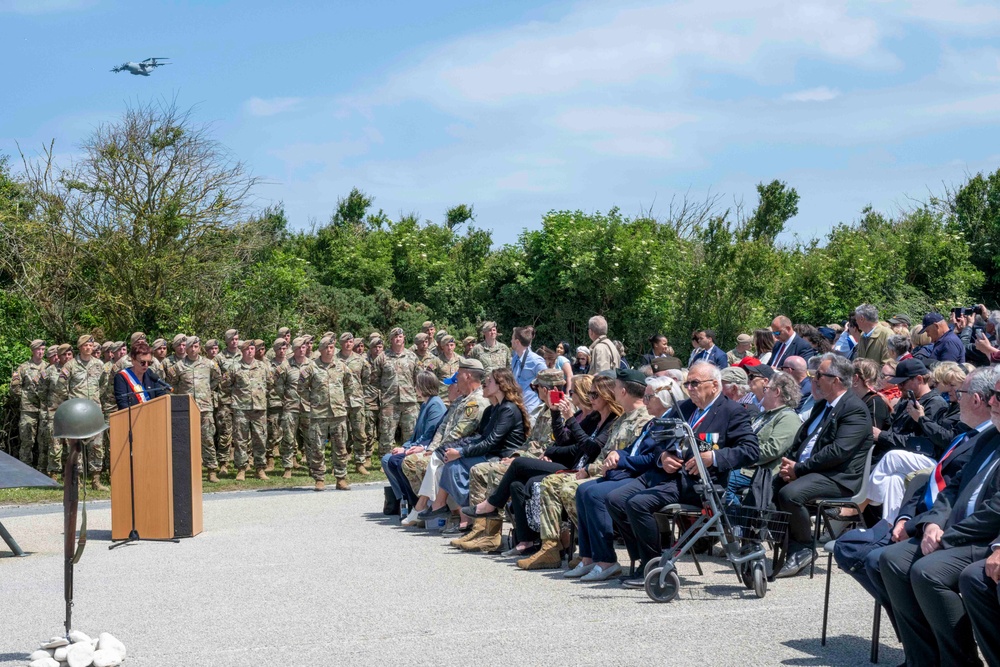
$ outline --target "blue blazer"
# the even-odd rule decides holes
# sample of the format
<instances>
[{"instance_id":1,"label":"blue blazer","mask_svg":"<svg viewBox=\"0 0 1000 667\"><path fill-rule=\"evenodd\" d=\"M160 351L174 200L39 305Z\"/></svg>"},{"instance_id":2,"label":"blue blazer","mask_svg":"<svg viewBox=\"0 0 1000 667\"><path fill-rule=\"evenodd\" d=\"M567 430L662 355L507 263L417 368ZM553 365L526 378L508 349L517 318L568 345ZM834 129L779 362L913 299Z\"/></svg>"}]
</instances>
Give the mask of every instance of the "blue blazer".
<instances>
[{"instance_id":1,"label":"blue blazer","mask_svg":"<svg viewBox=\"0 0 1000 667\"><path fill-rule=\"evenodd\" d=\"M729 366L727 354L717 346L714 346L709 353L707 357L704 354L704 350L700 350L694 353L692 357L692 363L699 361L707 361L721 369L725 369Z\"/></svg>"},{"instance_id":2,"label":"blue blazer","mask_svg":"<svg viewBox=\"0 0 1000 667\"><path fill-rule=\"evenodd\" d=\"M410 440L404 447L419 446L425 446L429 445L436 431L446 412L446 408L441 398L437 396L433 396L423 403L418 414L413 434Z\"/></svg>"},{"instance_id":3,"label":"blue blazer","mask_svg":"<svg viewBox=\"0 0 1000 667\"><path fill-rule=\"evenodd\" d=\"M797 335L787 344L788 350L779 350L779 346L783 345L781 342L776 340L772 355L767 365L777 368L775 364L777 360L777 356L776 352L781 354L782 361L789 356L798 356L807 360L816 354L815 349L805 340L801 336Z\"/></svg>"},{"instance_id":4,"label":"blue blazer","mask_svg":"<svg viewBox=\"0 0 1000 667\"><path fill-rule=\"evenodd\" d=\"M706 416L694 431L696 435L714 433L719 438L715 452L716 465L708 471L714 478L718 476L725 480L724 474L732 470L755 465L759 457L759 445L756 434L753 432L749 412L743 405L720 394ZM680 404L679 408L684 419L689 421L697 408L689 398ZM690 459L692 455L689 451L684 460Z\"/></svg>"},{"instance_id":5,"label":"blue blazer","mask_svg":"<svg viewBox=\"0 0 1000 667\"><path fill-rule=\"evenodd\" d=\"M638 477L648 471L654 469L661 454L664 450L664 444L656 441L651 434L664 429L655 423L654 419L648 422L639 437L628 447L620 451L620 457L616 468L605 472L605 478L612 481Z\"/></svg>"}]
</instances>

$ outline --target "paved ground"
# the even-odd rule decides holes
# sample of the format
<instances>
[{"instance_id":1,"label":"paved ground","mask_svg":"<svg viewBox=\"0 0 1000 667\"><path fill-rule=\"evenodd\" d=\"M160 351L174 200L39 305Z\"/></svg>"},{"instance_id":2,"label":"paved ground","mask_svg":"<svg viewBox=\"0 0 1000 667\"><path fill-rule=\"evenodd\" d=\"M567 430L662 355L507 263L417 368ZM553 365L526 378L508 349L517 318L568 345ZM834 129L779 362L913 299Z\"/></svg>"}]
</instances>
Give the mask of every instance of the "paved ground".
<instances>
[{"instance_id":1,"label":"paved ground","mask_svg":"<svg viewBox=\"0 0 1000 667\"><path fill-rule=\"evenodd\" d=\"M128 646L130 666L200 665L233 666L340 664L421 665L621 665L706 663L716 665L867 665L872 603L845 574L834 572L829 645L819 644L824 569L811 581L805 576L777 582L762 601L743 589L721 560L710 560L701 578L689 562L681 567L683 589L672 604L654 604L641 592L624 590L614 583L583 584L562 579L557 572L522 572L505 558L456 552L440 536L401 528L381 514L382 485L357 486L350 492L287 490L214 494L205 497L205 533L177 544L143 543L109 551L110 511L107 502L90 506L91 541L76 571L75 627L89 633L111 631ZM0 508L0 519L32 555L19 559L0 549L0 665L21 664L39 640L60 633L63 619L61 507ZM885 620L880 663L898 665L903 656Z\"/></svg>"}]
</instances>

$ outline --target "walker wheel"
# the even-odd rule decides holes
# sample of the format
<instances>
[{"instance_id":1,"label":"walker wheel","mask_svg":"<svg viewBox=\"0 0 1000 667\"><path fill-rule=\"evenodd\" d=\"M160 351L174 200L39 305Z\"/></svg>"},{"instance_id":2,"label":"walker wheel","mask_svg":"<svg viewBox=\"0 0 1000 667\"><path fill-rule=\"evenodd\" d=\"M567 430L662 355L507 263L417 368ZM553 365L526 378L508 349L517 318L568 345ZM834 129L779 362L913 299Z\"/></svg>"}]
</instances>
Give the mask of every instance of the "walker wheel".
<instances>
[{"instance_id":1,"label":"walker wheel","mask_svg":"<svg viewBox=\"0 0 1000 667\"><path fill-rule=\"evenodd\" d=\"M764 598L767 591L767 580L764 566L762 562L758 561L753 564L752 570L753 590L758 598Z\"/></svg>"},{"instance_id":2,"label":"walker wheel","mask_svg":"<svg viewBox=\"0 0 1000 667\"><path fill-rule=\"evenodd\" d=\"M644 578L650 571L658 566L661 560L661 557L655 557L648 561L643 571Z\"/></svg>"},{"instance_id":3,"label":"walker wheel","mask_svg":"<svg viewBox=\"0 0 1000 667\"><path fill-rule=\"evenodd\" d=\"M645 578L645 590L650 599L656 602L663 603L672 601L676 596L680 586L679 576L675 570L671 570L666 576L664 582L661 586L660 577L663 568L654 568L648 572Z\"/></svg>"}]
</instances>

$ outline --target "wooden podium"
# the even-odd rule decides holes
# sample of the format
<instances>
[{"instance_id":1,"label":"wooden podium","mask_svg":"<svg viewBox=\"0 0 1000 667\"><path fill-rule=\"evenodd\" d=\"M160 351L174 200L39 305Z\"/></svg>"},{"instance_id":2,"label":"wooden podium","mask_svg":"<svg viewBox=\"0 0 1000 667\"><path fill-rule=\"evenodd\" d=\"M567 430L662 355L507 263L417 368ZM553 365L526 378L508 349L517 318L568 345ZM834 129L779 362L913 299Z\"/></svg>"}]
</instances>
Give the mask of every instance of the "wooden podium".
<instances>
[{"instance_id":1,"label":"wooden podium","mask_svg":"<svg viewBox=\"0 0 1000 667\"><path fill-rule=\"evenodd\" d=\"M197 535L203 531L201 457L201 434L200 413L191 395L168 394L131 407L135 500L135 527L141 539L167 539ZM122 409L110 415L110 439L112 540L125 540L132 529L129 442L129 409Z\"/></svg>"}]
</instances>

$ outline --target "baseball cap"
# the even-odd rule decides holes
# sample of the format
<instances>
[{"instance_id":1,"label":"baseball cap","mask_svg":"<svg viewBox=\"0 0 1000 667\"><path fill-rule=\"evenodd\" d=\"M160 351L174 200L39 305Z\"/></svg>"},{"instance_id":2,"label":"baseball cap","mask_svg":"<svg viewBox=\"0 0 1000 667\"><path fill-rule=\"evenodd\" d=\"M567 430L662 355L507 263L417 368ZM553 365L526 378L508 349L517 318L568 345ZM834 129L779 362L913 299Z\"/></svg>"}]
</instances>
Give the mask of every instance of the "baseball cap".
<instances>
[{"instance_id":1,"label":"baseball cap","mask_svg":"<svg viewBox=\"0 0 1000 667\"><path fill-rule=\"evenodd\" d=\"M939 322L944 321L944 317L940 314L932 311L924 316L922 322L922 328L918 332L919 335L925 333L927 328Z\"/></svg>"},{"instance_id":2,"label":"baseball cap","mask_svg":"<svg viewBox=\"0 0 1000 667\"><path fill-rule=\"evenodd\" d=\"M898 364L893 375L886 378L891 384L900 384L908 380L918 376L925 376L931 373L921 360L914 358L910 358L904 360Z\"/></svg>"},{"instance_id":3,"label":"baseball cap","mask_svg":"<svg viewBox=\"0 0 1000 667\"><path fill-rule=\"evenodd\" d=\"M904 324L909 328L912 324L911 320L909 316L905 314L897 314L888 320L888 323L892 325Z\"/></svg>"},{"instance_id":4,"label":"baseball cap","mask_svg":"<svg viewBox=\"0 0 1000 667\"><path fill-rule=\"evenodd\" d=\"M757 365L748 365L743 368L748 377L761 377L769 380L773 377L775 373L774 369L767 365L758 363Z\"/></svg>"},{"instance_id":5,"label":"baseball cap","mask_svg":"<svg viewBox=\"0 0 1000 667\"><path fill-rule=\"evenodd\" d=\"M448 386L452 385L456 383L458 378L458 370L453 375L442 380L442 384Z\"/></svg>"}]
</instances>

